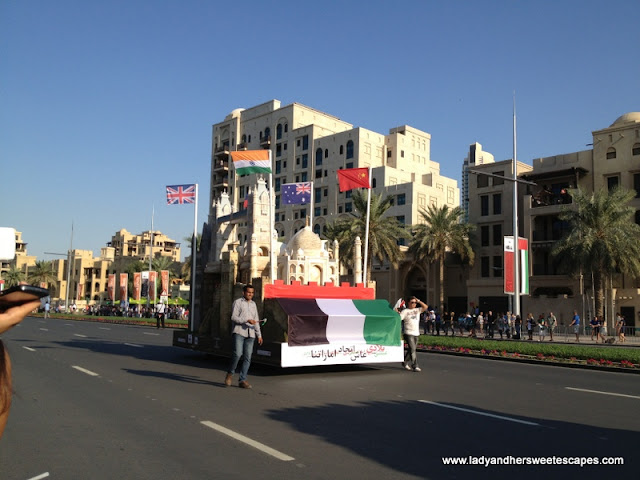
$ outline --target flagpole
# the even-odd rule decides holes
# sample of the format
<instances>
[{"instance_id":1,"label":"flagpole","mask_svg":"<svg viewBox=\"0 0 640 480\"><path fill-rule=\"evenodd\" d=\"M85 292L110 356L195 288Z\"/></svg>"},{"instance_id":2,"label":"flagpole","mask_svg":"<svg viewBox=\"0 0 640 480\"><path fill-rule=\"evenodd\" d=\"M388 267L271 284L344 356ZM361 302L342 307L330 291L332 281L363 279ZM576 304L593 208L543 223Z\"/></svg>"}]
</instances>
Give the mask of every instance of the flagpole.
<instances>
[{"instance_id":1,"label":"flagpole","mask_svg":"<svg viewBox=\"0 0 640 480\"><path fill-rule=\"evenodd\" d=\"M520 280L519 276L520 268L519 262L520 262L519 236L518 227L518 200L517 196L518 192L517 181L517 165L516 120L516 113L515 92L514 90L513 105L513 190L513 227L514 249L515 254L514 263L514 297L513 308L515 315L520 315Z\"/></svg>"},{"instance_id":2,"label":"flagpole","mask_svg":"<svg viewBox=\"0 0 640 480\"><path fill-rule=\"evenodd\" d=\"M273 183L272 151L269 148L269 164L270 168L269 179L269 204L270 224L269 228L270 250L270 261L271 267L270 269L271 283L274 284L276 279L275 250L274 252L275 246L273 235L274 225L274 206Z\"/></svg>"},{"instance_id":3,"label":"flagpole","mask_svg":"<svg viewBox=\"0 0 640 480\"><path fill-rule=\"evenodd\" d=\"M149 268L148 286L147 295L147 307L150 308L151 288L152 288L151 283L151 277L150 273L152 270L153 245L154 235L153 228L154 230L154 219L155 207L153 203L152 208L151 228L150 237L150 245Z\"/></svg>"},{"instance_id":4,"label":"flagpole","mask_svg":"<svg viewBox=\"0 0 640 480\"><path fill-rule=\"evenodd\" d=\"M368 173L369 183L367 204L366 221L365 239L364 256L363 281L365 287L368 286L367 276L368 256L368 249L369 241L368 243L369 233L370 210L371 192L371 167L369 167Z\"/></svg>"},{"instance_id":5,"label":"flagpole","mask_svg":"<svg viewBox=\"0 0 640 480\"><path fill-rule=\"evenodd\" d=\"M309 224L312 230L313 230L313 218L314 198L314 184L315 183L311 182L311 191L310 210L310 216L309 214L310 219Z\"/></svg>"},{"instance_id":6,"label":"flagpole","mask_svg":"<svg viewBox=\"0 0 640 480\"><path fill-rule=\"evenodd\" d=\"M191 292L191 302L189 320L190 323L189 330L194 333L195 325L195 304L196 276L197 230L198 193L198 184L195 184L194 226L192 238L191 259L192 263L191 282L190 288Z\"/></svg>"}]
</instances>

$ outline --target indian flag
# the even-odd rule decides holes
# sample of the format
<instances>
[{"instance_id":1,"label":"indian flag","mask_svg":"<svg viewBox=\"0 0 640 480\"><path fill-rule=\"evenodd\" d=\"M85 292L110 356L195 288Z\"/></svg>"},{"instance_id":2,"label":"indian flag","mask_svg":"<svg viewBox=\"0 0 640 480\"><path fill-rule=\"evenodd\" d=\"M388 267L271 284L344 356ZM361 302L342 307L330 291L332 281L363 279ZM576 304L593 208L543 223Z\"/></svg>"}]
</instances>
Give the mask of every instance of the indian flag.
<instances>
[{"instance_id":1,"label":"indian flag","mask_svg":"<svg viewBox=\"0 0 640 480\"><path fill-rule=\"evenodd\" d=\"M399 315L391 309L388 302L383 300L321 299L302 299L280 298L276 300L287 315L288 323L288 346L342 344L396 346L400 344L401 334L401 327Z\"/></svg>"},{"instance_id":2,"label":"indian flag","mask_svg":"<svg viewBox=\"0 0 640 480\"><path fill-rule=\"evenodd\" d=\"M272 172L271 165L271 150L248 150L246 151L232 151L231 153L233 164L237 174L242 175L260 173L270 174Z\"/></svg>"}]
</instances>

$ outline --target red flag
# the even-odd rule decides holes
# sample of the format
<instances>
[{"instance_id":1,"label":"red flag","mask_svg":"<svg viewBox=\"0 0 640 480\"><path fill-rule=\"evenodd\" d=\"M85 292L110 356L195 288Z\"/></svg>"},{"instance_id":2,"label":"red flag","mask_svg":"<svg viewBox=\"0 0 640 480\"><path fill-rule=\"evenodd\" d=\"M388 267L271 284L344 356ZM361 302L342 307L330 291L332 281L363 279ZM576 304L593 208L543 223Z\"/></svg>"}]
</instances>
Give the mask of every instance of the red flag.
<instances>
[{"instance_id":1,"label":"red flag","mask_svg":"<svg viewBox=\"0 0 640 480\"><path fill-rule=\"evenodd\" d=\"M354 168L352 169L346 169L338 170L339 189L341 193L355 188L371 188L369 178L369 168Z\"/></svg>"}]
</instances>

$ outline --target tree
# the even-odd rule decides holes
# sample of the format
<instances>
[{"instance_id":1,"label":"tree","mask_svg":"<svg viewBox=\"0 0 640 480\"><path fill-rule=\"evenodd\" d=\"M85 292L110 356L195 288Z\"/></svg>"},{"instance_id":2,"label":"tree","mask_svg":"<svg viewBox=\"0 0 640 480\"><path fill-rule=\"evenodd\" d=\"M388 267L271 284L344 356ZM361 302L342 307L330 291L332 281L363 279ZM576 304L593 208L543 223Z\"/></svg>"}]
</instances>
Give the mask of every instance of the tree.
<instances>
[{"instance_id":1,"label":"tree","mask_svg":"<svg viewBox=\"0 0 640 480\"><path fill-rule=\"evenodd\" d=\"M640 226L634 223L632 217L635 209L628 204L635 196L635 191L618 188L611 191L601 190L590 194L578 189L570 189L568 192L574 203L564 208L559 218L569 223L569 229L556 245L552 253L570 273L589 272L593 275L595 298L595 315L603 316L605 279L618 272L640 278Z\"/></svg>"},{"instance_id":2,"label":"tree","mask_svg":"<svg viewBox=\"0 0 640 480\"><path fill-rule=\"evenodd\" d=\"M460 207L450 208L446 205L439 207L430 204L428 209L418 209L423 222L413 226L413 236L409 246L409 252L413 254L414 262L427 264L438 262L439 266L439 304L440 312L443 313L444 307L444 266L445 256L448 251L459 255L465 261L472 265L474 260L474 254L470 242L470 233L475 229L474 225L461 222L463 212Z\"/></svg>"},{"instance_id":3,"label":"tree","mask_svg":"<svg viewBox=\"0 0 640 480\"><path fill-rule=\"evenodd\" d=\"M369 226L369 245L367 263L367 282L371 277L371 265L374 257L381 262L388 260L396 267L403 257L398 240L409 235L405 227L394 217L388 216L387 212L392 205L393 197L372 193L371 200ZM327 231L323 234L330 240L338 240L342 262L345 266L351 266L353 262L355 239L358 235L362 241L363 255L366 232L367 195L359 191L354 191L352 198L355 212L351 213L350 218L345 218L338 220L327 226Z\"/></svg>"},{"instance_id":4,"label":"tree","mask_svg":"<svg viewBox=\"0 0 640 480\"><path fill-rule=\"evenodd\" d=\"M152 261L152 270L159 272L163 270L169 270L173 276L175 274L176 262L168 257L163 256L159 257L155 257Z\"/></svg>"},{"instance_id":5,"label":"tree","mask_svg":"<svg viewBox=\"0 0 640 480\"><path fill-rule=\"evenodd\" d=\"M36 261L35 266L31 268L29 272L28 281L33 285L38 285L42 283L46 284L53 283L57 282L57 277L54 271L53 266L51 261Z\"/></svg>"},{"instance_id":6,"label":"tree","mask_svg":"<svg viewBox=\"0 0 640 480\"><path fill-rule=\"evenodd\" d=\"M11 287L19 284L25 280L25 275L22 270L18 269L16 265L11 265L8 270L7 270L2 273L2 277L6 283L6 287Z\"/></svg>"}]
</instances>

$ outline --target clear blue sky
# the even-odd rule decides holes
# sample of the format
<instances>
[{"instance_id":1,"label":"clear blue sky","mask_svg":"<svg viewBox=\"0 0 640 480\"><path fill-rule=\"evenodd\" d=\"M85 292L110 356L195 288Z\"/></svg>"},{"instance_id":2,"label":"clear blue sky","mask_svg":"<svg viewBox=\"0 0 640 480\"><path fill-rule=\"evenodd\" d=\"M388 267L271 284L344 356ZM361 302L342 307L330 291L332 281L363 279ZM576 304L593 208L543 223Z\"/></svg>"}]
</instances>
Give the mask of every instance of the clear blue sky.
<instances>
[{"instance_id":1,"label":"clear blue sky","mask_svg":"<svg viewBox=\"0 0 640 480\"><path fill-rule=\"evenodd\" d=\"M469 144L477 141L498 160L512 158L512 99L516 91L518 126L518 160L529 163L535 158L586 149L593 130L607 127L621 114L640 110L640 4L637 0L469 1L260 1L224 2L201 0L169 1L165 0L1 0L0 5L0 170L3 197L0 224L22 230L29 254L52 260L43 252L67 252L74 222L73 247L98 252L120 227L136 234L150 228L152 206L156 206L154 227L178 241L192 233L193 206L166 206L164 188L168 184L197 182L200 186L199 231L208 214L211 127L235 108L248 107L276 98L286 104L298 102L382 134L404 123L432 134L432 160L440 162L443 175L458 179Z\"/></svg>"}]
</instances>

